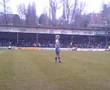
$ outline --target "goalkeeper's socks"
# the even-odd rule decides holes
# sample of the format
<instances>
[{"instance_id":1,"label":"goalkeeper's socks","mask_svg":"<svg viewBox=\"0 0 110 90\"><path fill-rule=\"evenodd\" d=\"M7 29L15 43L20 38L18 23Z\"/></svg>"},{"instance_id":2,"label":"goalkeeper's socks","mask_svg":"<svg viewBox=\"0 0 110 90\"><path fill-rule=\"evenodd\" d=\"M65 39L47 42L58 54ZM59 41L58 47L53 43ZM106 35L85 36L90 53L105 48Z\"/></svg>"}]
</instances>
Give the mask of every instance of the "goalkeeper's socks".
<instances>
[{"instance_id":1,"label":"goalkeeper's socks","mask_svg":"<svg viewBox=\"0 0 110 90\"><path fill-rule=\"evenodd\" d=\"M61 60L59 60L59 63L61 63Z\"/></svg>"},{"instance_id":2,"label":"goalkeeper's socks","mask_svg":"<svg viewBox=\"0 0 110 90\"><path fill-rule=\"evenodd\" d=\"M59 63L61 63L61 58L59 56L58 59Z\"/></svg>"},{"instance_id":3,"label":"goalkeeper's socks","mask_svg":"<svg viewBox=\"0 0 110 90\"><path fill-rule=\"evenodd\" d=\"M57 64L57 57L55 57L55 61Z\"/></svg>"}]
</instances>

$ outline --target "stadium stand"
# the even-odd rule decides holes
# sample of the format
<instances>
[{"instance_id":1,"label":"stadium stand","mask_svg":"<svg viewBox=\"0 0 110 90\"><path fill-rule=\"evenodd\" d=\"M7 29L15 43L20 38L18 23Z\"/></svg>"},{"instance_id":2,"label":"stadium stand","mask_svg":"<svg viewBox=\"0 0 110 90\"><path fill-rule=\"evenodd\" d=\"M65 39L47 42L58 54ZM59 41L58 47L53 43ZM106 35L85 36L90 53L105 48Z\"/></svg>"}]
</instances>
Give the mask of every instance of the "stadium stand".
<instances>
[{"instance_id":1,"label":"stadium stand","mask_svg":"<svg viewBox=\"0 0 110 90\"><path fill-rule=\"evenodd\" d=\"M4 26L0 26L0 45L1 47L6 46L6 47L10 45L12 46L23 47L46 47L53 48L54 46L54 44L55 38L54 38L56 34L60 34L61 38L60 40L61 42L61 47L66 48L71 47L70 43L72 43L72 47L85 48L108 48L108 47L110 44L110 29L108 28L89 28L81 29L83 28L75 29L62 29L54 28L56 29L48 28L44 28L46 29L39 27L20 27Z\"/></svg>"}]
</instances>

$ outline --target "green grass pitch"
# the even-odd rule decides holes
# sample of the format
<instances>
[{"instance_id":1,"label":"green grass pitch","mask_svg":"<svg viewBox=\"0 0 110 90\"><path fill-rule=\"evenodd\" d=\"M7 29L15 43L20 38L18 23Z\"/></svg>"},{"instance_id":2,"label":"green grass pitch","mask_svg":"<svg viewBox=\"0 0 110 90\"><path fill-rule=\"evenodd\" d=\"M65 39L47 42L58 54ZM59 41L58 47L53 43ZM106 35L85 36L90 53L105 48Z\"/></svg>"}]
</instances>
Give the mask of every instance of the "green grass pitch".
<instances>
[{"instance_id":1,"label":"green grass pitch","mask_svg":"<svg viewBox=\"0 0 110 90\"><path fill-rule=\"evenodd\" d=\"M62 57L62 63L60 64L56 64L54 60L54 52L52 51L43 51L35 50L37 51L14 50L1 50L0 53L0 90L110 90L110 52L84 52L66 51L61 53Z\"/></svg>"}]
</instances>

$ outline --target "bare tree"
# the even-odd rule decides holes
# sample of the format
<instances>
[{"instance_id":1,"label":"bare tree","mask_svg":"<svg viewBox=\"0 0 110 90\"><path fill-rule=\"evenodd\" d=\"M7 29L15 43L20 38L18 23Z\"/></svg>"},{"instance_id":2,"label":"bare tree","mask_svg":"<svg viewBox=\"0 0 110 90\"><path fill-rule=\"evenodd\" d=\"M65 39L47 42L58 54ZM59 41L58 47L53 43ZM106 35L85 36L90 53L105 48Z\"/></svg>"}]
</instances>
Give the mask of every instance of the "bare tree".
<instances>
[{"instance_id":1,"label":"bare tree","mask_svg":"<svg viewBox=\"0 0 110 90\"><path fill-rule=\"evenodd\" d=\"M54 22L55 24L56 20L56 16L57 10L59 10L61 8L60 1L58 3L58 0L49 0L49 7L50 5L49 10L49 17L51 18L52 22Z\"/></svg>"},{"instance_id":2,"label":"bare tree","mask_svg":"<svg viewBox=\"0 0 110 90\"><path fill-rule=\"evenodd\" d=\"M85 8L86 4L85 0L84 2L82 2L84 1L80 2L79 8L79 12L82 14Z\"/></svg>"},{"instance_id":3,"label":"bare tree","mask_svg":"<svg viewBox=\"0 0 110 90\"><path fill-rule=\"evenodd\" d=\"M49 24L49 18L47 14L46 13L42 13L39 18L39 24L42 25L47 26L48 28Z\"/></svg>"},{"instance_id":4,"label":"bare tree","mask_svg":"<svg viewBox=\"0 0 110 90\"><path fill-rule=\"evenodd\" d=\"M69 0L62 0L63 4L63 19L68 22L69 22L70 11L72 10L70 10L71 8Z\"/></svg>"},{"instance_id":5,"label":"bare tree","mask_svg":"<svg viewBox=\"0 0 110 90\"><path fill-rule=\"evenodd\" d=\"M50 18L54 21L56 18L57 5L57 4L56 0L49 0L50 9L49 14L50 14Z\"/></svg>"},{"instance_id":6,"label":"bare tree","mask_svg":"<svg viewBox=\"0 0 110 90\"><path fill-rule=\"evenodd\" d=\"M25 22L23 23L30 26L34 26L38 24L38 20L36 19L38 19L36 13L36 6L35 2L31 2L33 3L29 3L27 7L26 6L24 3L22 3L19 5L18 6L18 12L21 18L24 19Z\"/></svg>"},{"instance_id":7,"label":"bare tree","mask_svg":"<svg viewBox=\"0 0 110 90\"><path fill-rule=\"evenodd\" d=\"M72 1L74 0L62 0L63 8L63 19L68 23L70 23L74 21L75 15L75 14L80 12L80 13L84 10L85 2L81 2L77 0Z\"/></svg>"},{"instance_id":8,"label":"bare tree","mask_svg":"<svg viewBox=\"0 0 110 90\"><path fill-rule=\"evenodd\" d=\"M28 25L35 26L37 23L36 19L37 21L36 11L36 7L35 2L32 2L32 4L29 4L27 9L26 20L26 24Z\"/></svg>"},{"instance_id":9,"label":"bare tree","mask_svg":"<svg viewBox=\"0 0 110 90\"><path fill-rule=\"evenodd\" d=\"M74 8L70 11L72 11L71 22L75 21L74 20L75 14L77 10L78 2L78 0L75 0L73 7Z\"/></svg>"},{"instance_id":10,"label":"bare tree","mask_svg":"<svg viewBox=\"0 0 110 90\"><path fill-rule=\"evenodd\" d=\"M24 19L26 18L27 10L26 5L24 3L20 3L22 4L19 4L17 10L21 18Z\"/></svg>"},{"instance_id":11,"label":"bare tree","mask_svg":"<svg viewBox=\"0 0 110 90\"><path fill-rule=\"evenodd\" d=\"M72 14L73 8L74 8L74 13L76 9L76 5L78 5L75 3L75 5L74 5L74 2L72 0L62 0L62 4L63 4L63 18L65 22L69 23L71 18L71 14ZM76 0L75 0L76 3ZM74 6L74 7L73 7Z\"/></svg>"},{"instance_id":12,"label":"bare tree","mask_svg":"<svg viewBox=\"0 0 110 90\"><path fill-rule=\"evenodd\" d=\"M110 24L110 3L106 4L103 4L103 8L101 13L102 13L104 21L103 19L103 21L106 25Z\"/></svg>"},{"instance_id":13,"label":"bare tree","mask_svg":"<svg viewBox=\"0 0 110 90\"><path fill-rule=\"evenodd\" d=\"M4 18L4 24L7 24L7 11L8 13L7 7L8 9L7 4L10 0L2 0L0 3L3 8Z\"/></svg>"}]
</instances>

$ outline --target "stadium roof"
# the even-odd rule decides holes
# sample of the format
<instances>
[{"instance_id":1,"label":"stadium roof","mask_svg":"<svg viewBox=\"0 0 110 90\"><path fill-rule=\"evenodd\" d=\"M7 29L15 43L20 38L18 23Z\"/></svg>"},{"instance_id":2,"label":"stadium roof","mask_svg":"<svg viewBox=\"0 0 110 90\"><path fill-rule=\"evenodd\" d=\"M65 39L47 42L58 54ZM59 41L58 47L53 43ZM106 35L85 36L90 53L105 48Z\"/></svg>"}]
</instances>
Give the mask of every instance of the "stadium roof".
<instances>
[{"instance_id":1,"label":"stadium roof","mask_svg":"<svg viewBox=\"0 0 110 90\"><path fill-rule=\"evenodd\" d=\"M60 30L58 29L69 30L88 30L86 31L91 30L99 30L103 31L104 30L108 30L106 31L110 30L110 25L103 25L97 26L99 25L94 25L84 28L70 27L61 27L53 26L55 27L49 26L44 26L40 25L36 26L22 25L0 25L0 27L11 27L24 28L32 28L45 29L53 29Z\"/></svg>"},{"instance_id":2,"label":"stadium roof","mask_svg":"<svg viewBox=\"0 0 110 90\"><path fill-rule=\"evenodd\" d=\"M103 36L107 35L108 36L109 35L110 37L110 28L105 27L101 28L81 28L67 29L57 28L43 27L38 27L24 26L18 26L6 25L2 25L0 28L0 32L4 32L17 33L26 33L41 34L58 34L73 35L93 35L91 36L96 35L105 35Z\"/></svg>"}]
</instances>

